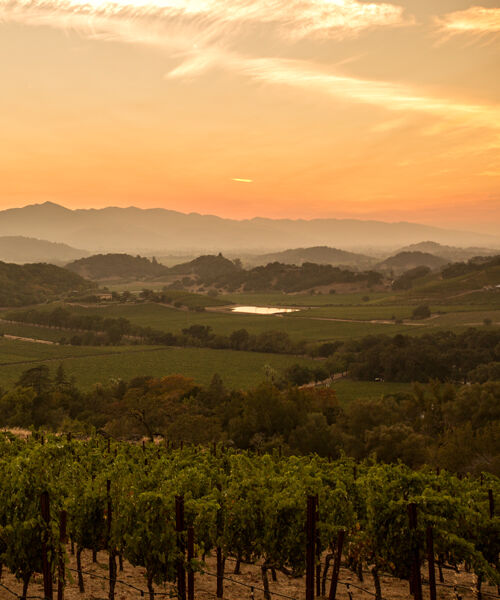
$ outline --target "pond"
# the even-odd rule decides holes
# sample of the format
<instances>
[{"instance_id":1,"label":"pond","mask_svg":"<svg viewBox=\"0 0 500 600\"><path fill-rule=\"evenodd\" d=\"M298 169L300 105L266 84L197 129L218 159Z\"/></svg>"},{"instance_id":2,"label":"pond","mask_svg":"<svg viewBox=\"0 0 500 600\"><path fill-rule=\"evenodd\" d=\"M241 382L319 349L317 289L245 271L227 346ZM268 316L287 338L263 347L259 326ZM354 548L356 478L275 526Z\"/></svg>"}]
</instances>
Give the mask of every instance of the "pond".
<instances>
[{"instance_id":1,"label":"pond","mask_svg":"<svg viewBox=\"0 0 500 600\"><path fill-rule=\"evenodd\" d=\"M238 307L231 308L231 312L238 313L252 314L267 315L273 315L278 314L295 312L301 310L298 308L287 308L273 307L251 306L236 306Z\"/></svg>"}]
</instances>

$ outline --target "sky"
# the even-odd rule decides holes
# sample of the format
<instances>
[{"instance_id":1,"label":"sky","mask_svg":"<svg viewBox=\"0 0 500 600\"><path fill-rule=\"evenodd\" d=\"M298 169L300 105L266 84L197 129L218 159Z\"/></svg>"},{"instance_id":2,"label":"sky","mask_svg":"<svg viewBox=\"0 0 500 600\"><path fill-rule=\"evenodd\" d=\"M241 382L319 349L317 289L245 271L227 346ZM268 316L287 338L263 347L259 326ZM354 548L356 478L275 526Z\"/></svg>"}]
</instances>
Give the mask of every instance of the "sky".
<instances>
[{"instance_id":1,"label":"sky","mask_svg":"<svg viewBox=\"0 0 500 600\"><path fill-rule=\"evenodd\" d=\"M339 0L0 0L0 209L50 201L72 208L115 206L157 207L235 218L307 218L330 217L409 221L494 233L500 232L500 1L408 0L382 2Z\"/></svg>"}]
</instances>

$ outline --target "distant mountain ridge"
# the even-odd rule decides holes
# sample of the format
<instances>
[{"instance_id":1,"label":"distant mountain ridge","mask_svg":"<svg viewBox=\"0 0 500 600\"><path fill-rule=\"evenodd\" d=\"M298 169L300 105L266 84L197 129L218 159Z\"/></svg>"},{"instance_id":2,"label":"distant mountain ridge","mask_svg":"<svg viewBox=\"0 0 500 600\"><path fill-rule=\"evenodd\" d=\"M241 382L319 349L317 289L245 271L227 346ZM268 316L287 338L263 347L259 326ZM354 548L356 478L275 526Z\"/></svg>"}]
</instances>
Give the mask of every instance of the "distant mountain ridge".
<instances>
[{"instance_id":1,"label":"distant mountain ridge","mask_svg":"<svg viewBox=\"0 0 500 600\"><path fill-rule=\"evenodd\" d=\"M288 248L325 245L344 248L401 246L420 242L424 239L444 244L475 246L500 246L500 238L476 233L456 231L407 222L395 223L349 219L324 219L302 220L257 218L244 220L225 219L214 215L187 214L159 208L151 209L109 207L101 209L81 209L73 210L48 202L0 211L0 235L32 237L84 248L90 251L127 252L150 254L159 251L222 251L240 249L255 251L266 249L284 250Z\"/></svg>"},{"instance_id":2,"label":"distant mountain ridge","mask_svg":"<svg viewBox=\"0 0 500 600\"><path fill-rule=\"evenodd\" d=\"M88 256L90 253L84 250L80 250L63 243L50 242L50 241L20 236L2 236L0 239L0 261L22 264L29 263L38 263L43 262L47 263L60 264L83 257Z\"/></svg>"}]
</instances>

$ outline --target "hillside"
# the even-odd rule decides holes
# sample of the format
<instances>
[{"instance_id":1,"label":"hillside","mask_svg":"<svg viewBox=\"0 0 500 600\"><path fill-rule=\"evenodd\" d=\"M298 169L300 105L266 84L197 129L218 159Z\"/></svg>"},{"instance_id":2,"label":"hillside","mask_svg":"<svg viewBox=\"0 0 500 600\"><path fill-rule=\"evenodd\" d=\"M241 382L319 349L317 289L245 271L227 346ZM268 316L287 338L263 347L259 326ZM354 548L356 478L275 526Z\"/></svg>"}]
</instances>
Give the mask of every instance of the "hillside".
<instances>
[{"instance_id":1,"label":"hillside","mask_svg":"<svg viewBox=\"0 0 500 600\"><path fill-rule=\"evenodd\" d=\"M396 273L400 273L421 266L426 266L433 270L439 269L449 262L445 259L428 253L415 251L413 252L401 252L384 260L376 265L374 268L383 271L392 271Z\"/></svg>"},{"instance_id":2,"label":"hillside","mask_svg":"<svg viewBox=\"0 0 500 600\"><path fill-rule=\"evenodd\" d=\"M166 253L172 251L177 252L203 253L233 250L258 251L325 245L352 249L360 246L373 247L399 246L430 240L444 244L494 246L500 245L500 237L450 230L408 222L390 223L379 221L328 218L307 220L257 218L242 220L227 219L212 215L186 214L170 210L109 207L101 209L83 209L71 210L57 204L47 203L0 211L0 235L21 235L65 243L97 252Z\"/></svg>"},{"instance_id":3,"label":"hillside","mask_svg":"<svg viewBox=\"0 0 500 600\"><path fill-rule=\"evenodd\" d=\"M485 290L500 297L500 255L488 259L476 260L471 260L466 263L454 263L444 268L440 274L436 274L431 281L427 281L421 285L415 285L411 293L418 296L434 296L432 295L450 296L454 295L458 296L480 290Z\"/></svg>"},{"instance_id":4,"label":"hillside","mask_svg":"<svg viewBox=\"0 0 500 600\"><path fill-rule=\"evenodd\" d=\"M275 262L249 269L243 269L237 260L233 262L219 254L215 256L206 256L200 257L191 262L176 266L170 269L170 274L175 274L179 277L172 285L173 287L208 286L227 291L274 291L278 290L292 293L312 289L318 286L330 286L334 284L348 284L361 288L380 284L383 278L381 274L372 271L364 272L355 272L330 265L320 265L312 263L305 263L300 266Z\"/></svg>"},{"instance_id":5,"label":"hillside","mask_svg":"<svg viewBox=\"0 0 500 600\"><path fill-rule=\"evenodd\" d=\"M158 263L154 257L151 261L147 258L138 256L133 256L126 254L99 254L84 258L74 261L66 265L67 269L83 277L93 280L122 279L130 280L133 279L149 279L168 274L169 270L168 268Z\"/></svg>"},{"instance_id":6,"label":"hillside","mask_svg":"<svg viewBox=\"0 0 500 600\"><path fill-rule=\"evenodd\" d=\"M368 256L350 252L327 246L316 246L314 247L290 249L281 252L259 255L247 258L247 261L253 265L264 265L273 262L279 262L283 264L294 264L299 266L306 262L320 264L328 264L334 266L346 266L360 268L369 268L374 264L375 260Z\"/></svg>"},{"instance_id":7,"label":"hillside","mask_svg":"<svg viewBox=\"0 0 500 600\"><path fill-rule=\"evenodd\" d=\"M22 264L28 263L41 262L56 264L64 264L70 261L90 255L87 251L74 248L66 244L52 242L45 240L20 236L4 236L0 238L0 260L6 262Z\"/></svg>"},{"instance_id":8,"label":"hillside","mask_svg":"<svg viewBox=\"0 0 500 600\"><path fill-rule=\"evenodd\" d=\"M428 253L445 259L450 262L466 261L477 256L491 256L498 253L498 249L494 249L481 247L470 247L464 248L444 245L430 241L426 241L409 245L398 250L398 253L405 252L419 252Z\"/></svg>"},{"instance_id":9,"label":"hillside","mask_svg":"<svg viewBox=\"0 0 500 600\"><path fill-rule=\"evenodd\" d=\"M81 292L94 288L93 284L78 275L63 268L47 264L28 264L23 266L0 262L0 306L20 306L44 302L59 298L72 292Z\"/></svg>"},{"instance_id":10,"label":"hillside","mask_svg":"<svg viewBox=\"0 0 500 600\"><path fill-rule=\"evenodd\" d=\"M174 275L195 276L205 283L210 284L215 282L222 278L231 277L239 275L243 270L238 261L232 261L226 258L220 253L217 255L207 255L201 256L189 262L180 264L170 268L169 272Z\"/></svg>"}]
</instances>

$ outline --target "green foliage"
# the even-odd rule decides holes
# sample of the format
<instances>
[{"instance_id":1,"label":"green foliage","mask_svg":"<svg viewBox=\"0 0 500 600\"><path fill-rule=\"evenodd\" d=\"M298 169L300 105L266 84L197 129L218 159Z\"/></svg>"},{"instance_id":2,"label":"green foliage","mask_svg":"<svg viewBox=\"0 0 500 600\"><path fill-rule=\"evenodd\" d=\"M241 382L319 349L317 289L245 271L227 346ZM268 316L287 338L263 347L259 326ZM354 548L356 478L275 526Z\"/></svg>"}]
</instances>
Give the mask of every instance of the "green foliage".
<instances>
[{"instance_id":1,"label":"green foliage","mask_svg":"<svg viewBox=\"0 0 500 600\"><path fill-rule=\"evenodd\" d=\"M86 441L70 441L50 436L43 445L32 437L25 442L3 433L0 438L0 562L25 582L41 569L41 539L46 539L52 570L59 549L56 518L47 526L41 521L39 501L42 491L49 491L52 516L64 507L68 515L68 532L78 548L118 552L133 565L143 567L149 590L167 581L174 582L176 563L187 559L179 552L178 539L185 541L186 532L175 532L175 497L184 497L186 526L194 526L198 557L220 546L225 557L235 556L299 576L305 571L305 525L307 496L318 497L318 550L332 550L340 529L346 532L345 553L353 570L360 564L375 566L380 572L409 578L413 543L424 547L426 526L433 526L436 553L453 566L466 561L475 573L491 583L500 583L495 566L499 552L500 519L489 515L487 490L491 488L496 497L500 491L500 480L486 473L484 485L474 478L460 479L443 470L439 475L427 468L416 472L400 464L382 465L369 460L357 464L345 457L331 462L314 455L305 457L279 456L276 452L261 456L227 449L216 456L203 448L187 447L178 451L154 444L139 445L111 442L109 449L102 438L92 437ZM410 501L418 507L418 527L414 532L409 529L407 508ZM110 525L108 506L113 516Z\"/></svg>"},{"instance_id":2,"label":"green foliage","mask_svg":"<svg viewBox=\"0 0 500 600\"><path fill-rule=\"evenodd\" d=\"M79 259L67 264L66 268L82 276L92 280L106 279L120 277L127 279L131 279L153 277L158 277L168 273L168 268L158 263L155 258L151 260L147 258L138 256L134 257L126 254L99 254L88 257Z\"/></svg>"},{"instance_id":3,"label":"green foliage","mask_svg":"<svg viewBox=\"0 0 500 600\"><path fill-rule=\"evenodd\" d=\"M93 284L78 275L57 266L43 263L20 265L0 262L0 306L21 306L49 301L63 296L67 296L71 293L79 293L94 288Z\"/></svg>"},{"instance_id":4,"label":"green foliage","mask_svg":"<svg viewBox=\"0 0 500 600\"><path fill-rule=\"evenodd\" d=\"M419 305L413 310L412 314L412 318L417 320L429 318L431 316L431 312L429 306L427 305Z\"/></svg>"}]
</instances>

